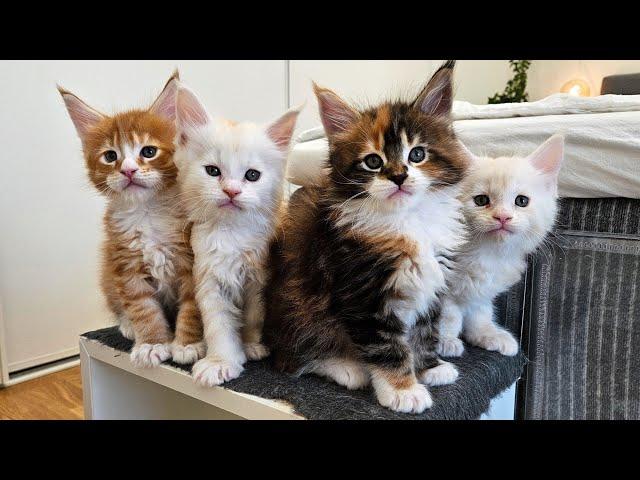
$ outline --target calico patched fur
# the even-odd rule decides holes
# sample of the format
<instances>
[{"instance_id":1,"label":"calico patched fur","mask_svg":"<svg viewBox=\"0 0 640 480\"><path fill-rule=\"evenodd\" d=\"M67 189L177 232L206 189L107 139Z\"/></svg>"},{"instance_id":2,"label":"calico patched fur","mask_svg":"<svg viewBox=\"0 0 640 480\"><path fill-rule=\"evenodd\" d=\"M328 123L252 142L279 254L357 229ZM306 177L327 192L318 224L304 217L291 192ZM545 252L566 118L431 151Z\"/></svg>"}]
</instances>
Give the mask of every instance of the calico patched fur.
<instances>
[{"instance_id":1,"label":"calico patched fur","mask_svg":"<svg viewBox=\"0 0 640 480\"><path fill-rule=\"evenodd\" d=\"M312 372L329 378L349 388L360 388L372 382L379 403L396 411L419 413L433 404L426 386L453 382L458 374L453 366L440 361L435 352L437 339L432 320L438 309L438 296L445 288L447 271L438 259L460 243L463 234L455 188L466 169L466 160L450 123L452 62L441 67L413 102L388 102L374 108L359 111L348 105L329 89L315 88L330 149L327 174L321 184L300 189L293 196L270 253L270 277L266 292L266 339L274 354L275 365L281 370L297 374Z\"/></svg>"}]
</instances>

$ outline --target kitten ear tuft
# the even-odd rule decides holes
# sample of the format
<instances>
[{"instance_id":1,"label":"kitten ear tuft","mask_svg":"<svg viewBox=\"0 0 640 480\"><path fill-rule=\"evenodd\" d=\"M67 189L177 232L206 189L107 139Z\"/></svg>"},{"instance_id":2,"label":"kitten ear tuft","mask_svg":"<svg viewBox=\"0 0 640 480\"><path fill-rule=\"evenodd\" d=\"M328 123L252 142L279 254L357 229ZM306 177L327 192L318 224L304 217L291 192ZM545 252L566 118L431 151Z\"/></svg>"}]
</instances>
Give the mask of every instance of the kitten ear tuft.
<instances>
[{"instance_id":1,"label":"kitten ear tuft","mask_svg":"<svg viewBox=\"0 0 640 480\"><path fill-rule=\"evenodd\" d=\"M210 117L205 108L195 94L195 93L183 85L180 85L177 91L176 102L176 117L179 128L184 131L185 128L203 126L210 122Z\"/></svg>"},{"instance_id":2,"label":"kitten ear tuft","mask_svg":"<svg viewBox=\"0 0 640 480\"><path fill-rule=\"evenodd\" d=\"M63 99L68 112L79 136L84 143L87 133L106 117L106 116L86 104L78 97L69 91L58 85L56 86Z\"/></svg>"},{"instance_id":3,"label":"kitten ear tuft","mask_svg":"<svg viewBox=\"0 0 640 480\"><path fill-rule=\"evenodd\" d=\"M453 73L455 64L455 60L450 60L443 63L432 76L427 85L423 88L414 101L412 105L427 115L442 116L449 116L451 111L453 102Z\"/></svg>"},{"instance_id":4,"label":"kitten ear tuft","mask_svg":"<svg viewBox=\"0 0 640 480\"><path fill-rule=\"evenodd\" d=\"M288 111L268 126L266 131L268 136L281 151L286 152L288 149L299 114L306 104L306 102Z\"/></svg>"},{"instance_id":5,"label":"kitten ear tuft","mask_svg":"<svg viewBox=\"0 0 640 480\"><path fill-rule=\"evenodd\" d=\"M529 160L536 169L546 174L557 177L562 164L564 153L564 136L560 134L556 134L551 137L535 150L532 154L528 156Z\"/></svg>"},{"instance_id":6,"label":"kitten ear tuft","mask_svg":"<svg viewBox=\"0 0 640 480\"><path fill-rule=\"evenodd\" d=\"M318 101L320 115L323 126L328 137L338 134L346 130L347 127L358 119L360 114L331 90L320 86L313 82L313 89Z\"/></svg>"},{"instance_id":7,"label":"kitten ear tuft","mask_svg":"<svg viewBox=\"0 0 640 480\"><path fill-rule=\"evenodd\" d=\"M149 112L166 118L171 121L175 121L176 117L176 97L179 86L180 88L179 74L178 69L175 69L172 75L166 83L162 91L150 108Z\"/></svg>"}]
</instances>

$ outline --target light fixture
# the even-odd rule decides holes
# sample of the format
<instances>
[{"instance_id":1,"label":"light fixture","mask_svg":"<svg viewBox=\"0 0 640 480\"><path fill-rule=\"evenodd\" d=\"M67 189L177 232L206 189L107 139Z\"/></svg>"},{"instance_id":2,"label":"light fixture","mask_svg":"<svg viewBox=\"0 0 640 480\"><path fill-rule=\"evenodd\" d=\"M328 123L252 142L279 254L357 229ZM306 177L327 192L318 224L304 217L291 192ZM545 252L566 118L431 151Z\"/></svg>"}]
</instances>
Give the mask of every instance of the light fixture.
<instances>
[{"instance_id":1,"label":"light fixture","mask_svg":"<svg viewBox=\"0 0 640 480\"><path fill-rule=\"evenodd\" d=\"M590 96L590 88L587 82L583 80L579 79L574 79L565 83L562 87L560 91L562 93L567 93L572 96L581 96L585 97Z\"/></svg>"}]
</instances>

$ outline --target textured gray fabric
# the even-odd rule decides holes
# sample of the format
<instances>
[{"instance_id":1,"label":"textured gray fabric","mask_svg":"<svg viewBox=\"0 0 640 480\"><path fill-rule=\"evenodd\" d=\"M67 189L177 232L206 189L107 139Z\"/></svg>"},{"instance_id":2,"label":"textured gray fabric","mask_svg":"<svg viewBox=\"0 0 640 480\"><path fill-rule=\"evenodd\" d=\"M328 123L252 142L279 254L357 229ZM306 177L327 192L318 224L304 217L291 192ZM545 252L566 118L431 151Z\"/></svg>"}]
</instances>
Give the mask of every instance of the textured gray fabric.
<instances>
[{"instance_id":1,"label":"textured gray fabric","mask_svg":"<svg viewBox=\"0 0 640 480\"><path fill-rule=\"evenodd\" d=\"M526 396L521 412L522 418L539 419L640 419L640 293L638 287L640 260L640 201L624 199L563 199L559 224L551 244L537 254L529 264L523 345L530 361L524 380Z\"/></svg>"},{"instance_id":2,"label":"textured gray fabric","mask_svg":"<svg viewBox=\"0 0 640 480\"><path fill-rule=\"evenodd\" d=\"M371 390L351 391L314 375L308 375L298 378L277 372L265 361L247 363L245 372L237 379L227 383L225 387L232 390L271 399L282 399L292 404L297 412L308 419L339 420L371 420L392 419L417 420L475 419L488 410L491 399L507 388L519 378L526 360L522 354L512 357L506 357L494 352L468 347L466 352L460 359L453 359L461 374L457 382L451 385L430 388L434 401L434 406L423 414L415 415L397 413L380 406L376 401ZM86 333L82 336L122 351L129 351L133 343L121 335L116 326ZM184 366L169 362L173 366L190 372L190 366Z\"/></svg>"},{"instance_id":3,"label":"textured gray fabric","mask_svg":"<svg viewBox=\"0 0 640 480\"><path fill-rule=\"evenodd\" d=\"M640 199L614 198L586 199L566 198L561 200L557 226L557 231L566 231L625 234L640 236Z\"/></svg>"}]
</instances>

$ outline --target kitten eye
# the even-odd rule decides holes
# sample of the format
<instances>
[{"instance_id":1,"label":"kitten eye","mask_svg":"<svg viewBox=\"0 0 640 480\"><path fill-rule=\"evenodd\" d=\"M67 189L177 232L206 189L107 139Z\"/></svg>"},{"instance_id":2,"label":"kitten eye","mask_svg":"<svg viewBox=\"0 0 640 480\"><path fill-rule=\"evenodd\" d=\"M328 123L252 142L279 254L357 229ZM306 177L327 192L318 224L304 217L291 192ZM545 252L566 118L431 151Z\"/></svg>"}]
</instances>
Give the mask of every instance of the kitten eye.
<instances>
[{"instance_id":1,"label":"kitten eye","mask_svg":"<svg viewBox=\"0 0 640 480\"><path fill-rule=\"evenodd\" d=\"M423 161L426 157L426 153L423 147L414 147L409 153L409 161L413 162L414 163L419 163Z\"/></svg>"},{"instance_id":2,"label":"kitten eye","mask_svg":"<svg viewBox=\"0 0 640 480\"><path fill-rule=\"evenodd\" d=\"M206 165L205 168L207 174L214 177L221 175L221 172L219 168L215 166L211 165Z\"/></svg>"},{"instance_id":3,"label":"kitten eye","mask_svg":"<svg viewBox=\"0 0 640 480\"><path fill-rule=\"evenodd\" d=\"M112 150L110 150L104 153L104 158L107 163L112 163L116 161L118 156L116 152Z\"/></svg>"},{"instance_id":4,"label":"kitten eye","mask_svg":"<svg viewBox=\"0 0 640 480\"><path fill-rule=\"evenodd\" d=\"M141 150L141 155L146 158L152 158L156 155L157 151L157 147L151 146L144 146Z\"/></svg>"},{"instance_id":5,"label":"kitten eye","mask_svg":"<svg viewBox=\"0 0 640 480\"><path fill-rule=\"evenodd\" d=\"M257 181L260 177L262 173L254 169L248 169L245 174L245 178L249 181L253 182Z\"/></svg>"},{"instance_id":6,"label":"kitten eye","mask_svg":"<svg viewBox=\"0 0 640 480\"><path fill-rule=\"evenodd\" d=\"M526 196L522 195L518 195L515 199L515 204L520 207L526 207L529 203L529 198Z\"/></svg>"},{"instance_id":7,"label":"kitten eye","mask_svg":"<svg viewBox=\"0 0 640 480\"><path fill-rule=\"evenodd\" d=\"M485 206L489 204L490 200L488 196L486 195L478 195L474 197L474 201L477 206Z\"/></svg>"},{"instance_id":8,"label":"kitten eye","mask_svg":"<svg viewBox=\"0 0 640 480\"><path fill-rule=\"evenodd\" d=\"M364 162L367 167L372 170L376 170L381 168L383 164L383 160L382 159L379 155L375 154L369 154L364 158Z\"/></svg>"}]
</instances>

